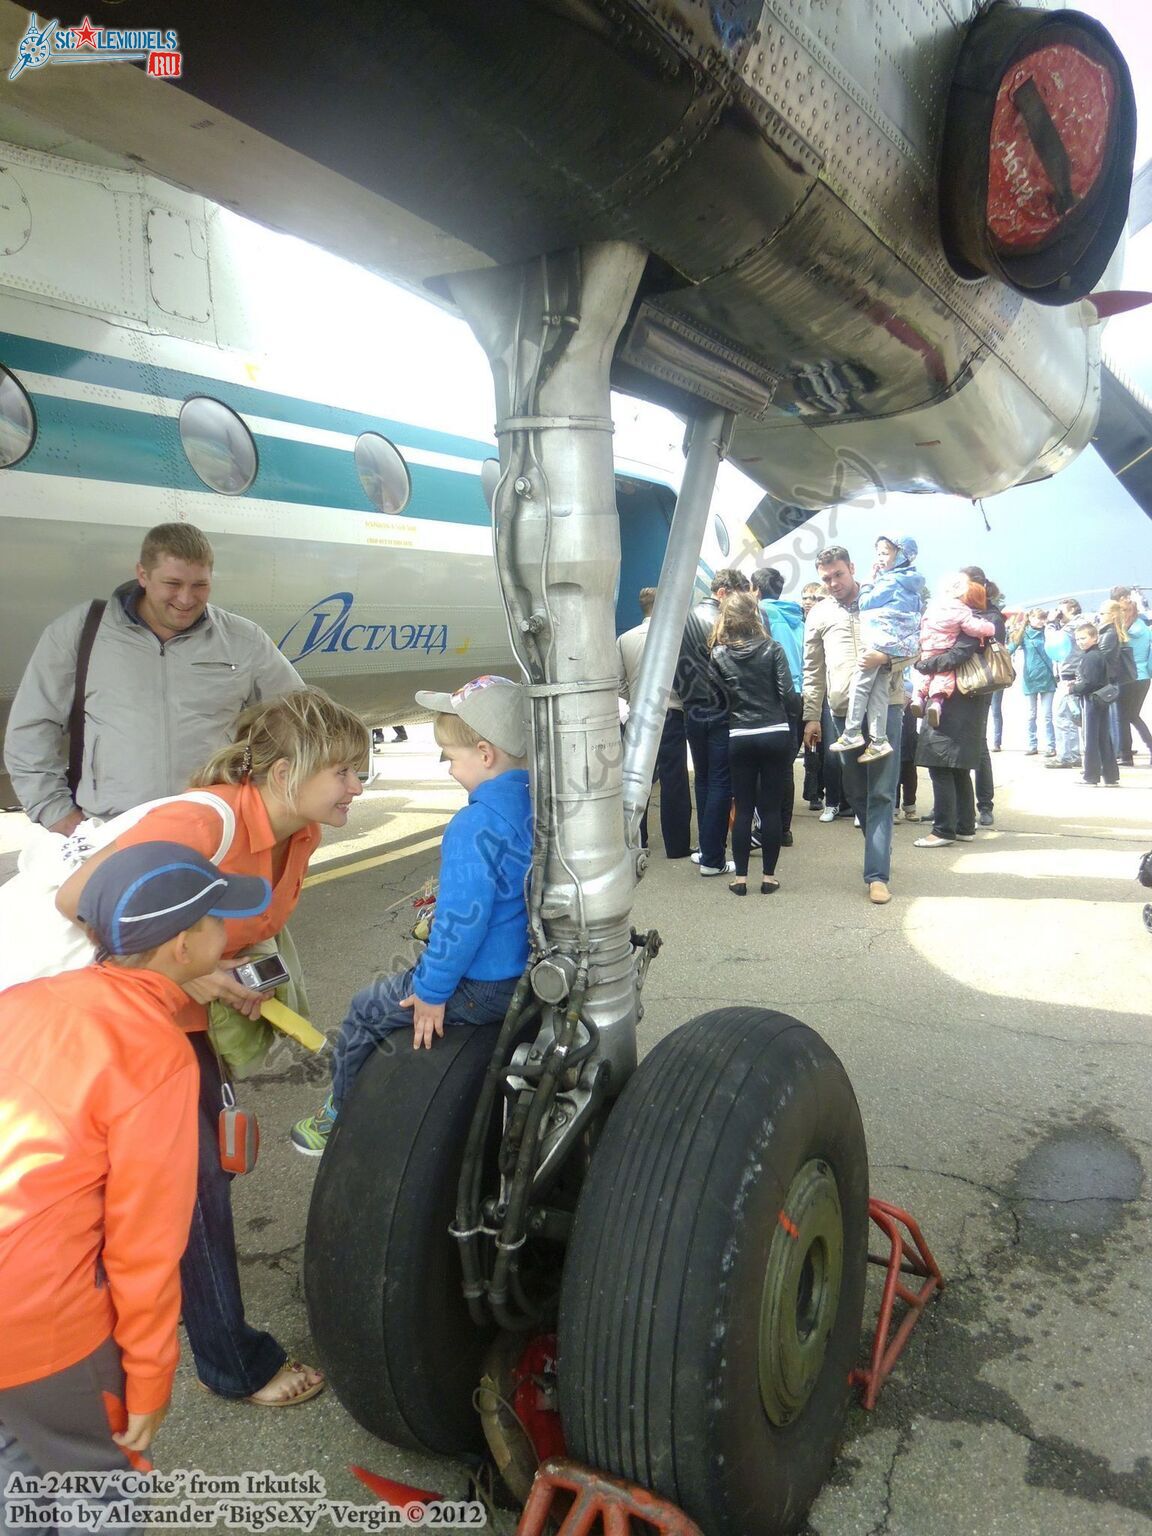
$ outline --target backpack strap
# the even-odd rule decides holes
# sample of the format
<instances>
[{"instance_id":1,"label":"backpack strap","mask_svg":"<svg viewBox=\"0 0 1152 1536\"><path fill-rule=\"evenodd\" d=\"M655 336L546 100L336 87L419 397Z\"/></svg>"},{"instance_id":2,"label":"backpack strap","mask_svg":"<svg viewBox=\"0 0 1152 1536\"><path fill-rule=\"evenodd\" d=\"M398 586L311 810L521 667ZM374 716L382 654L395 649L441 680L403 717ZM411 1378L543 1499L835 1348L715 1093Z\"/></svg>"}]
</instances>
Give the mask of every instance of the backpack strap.
<instances>
[{"instance_id":1,"label":"backpack strap","mask_svg":"<svg viewBox=\"0 0 1152 1536\"><path fill-rule=\"evenodd\" d=\"M90 604L80 635L77 653L74 691L68 722L69 745L68 786L74 801L82 774L83 764L86 682L90 659L97 632L107 606L106 600L95 600Z\"/></svg>"}]
</instances>

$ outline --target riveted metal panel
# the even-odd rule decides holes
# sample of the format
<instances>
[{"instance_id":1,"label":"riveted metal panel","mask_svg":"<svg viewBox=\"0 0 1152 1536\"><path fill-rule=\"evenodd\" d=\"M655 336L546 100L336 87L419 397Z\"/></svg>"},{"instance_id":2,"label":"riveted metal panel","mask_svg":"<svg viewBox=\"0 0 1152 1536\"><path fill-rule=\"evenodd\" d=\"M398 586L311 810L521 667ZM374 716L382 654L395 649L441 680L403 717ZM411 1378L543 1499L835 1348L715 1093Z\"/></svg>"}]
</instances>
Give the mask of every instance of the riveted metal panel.
<instances>
[{"instance_id":1,"label":"riveted metal panel","mask_svg":"<svg viewBox=\"0 0 1152 1536\"><path fill-rule=\"evenodd\" d=\"M5 145L0 148L0 163L5 169L3 198L12 205L2 224L10 236L0 242L0 286L74 306L143 322L146 317L140 301L140 238L139 203L133 177L112 171L103 171Z\"/></svg>"}]
</instances>

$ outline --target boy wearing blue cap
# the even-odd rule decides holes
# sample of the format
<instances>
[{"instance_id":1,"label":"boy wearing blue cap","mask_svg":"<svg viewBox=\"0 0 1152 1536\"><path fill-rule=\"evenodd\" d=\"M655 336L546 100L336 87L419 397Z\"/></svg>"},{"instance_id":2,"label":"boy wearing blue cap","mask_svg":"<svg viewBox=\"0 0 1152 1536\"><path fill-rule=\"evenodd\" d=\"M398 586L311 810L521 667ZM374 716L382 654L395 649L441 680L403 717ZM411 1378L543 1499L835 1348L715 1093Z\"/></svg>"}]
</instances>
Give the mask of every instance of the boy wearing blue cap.
<instances>
[{"instance_id":1,"label":"boy wearing blue cap","mask_svg":"<svg viewBox=\"0 0 1152 1536\"><path fill-rule=\"evenodd\" d=\"M97 961L86 968L10 988L0 996L0 1335L0 1528L8 1529L4 1489L13 1473L117 1472L148 1465L139 1459L166 1413L178 1357L179 1261L187 1242L196 1182L198 1075L193 1052L173 1017L188 1001L183 985L215 970L225 947L224 917L261 912L271 896L265 880L226 875L183 845L155 842L116 852L93 870L77 914L97 947Z\"/></svg>"},{"instance_id":2,"label":"boy wearing blue cap","mask_svg":"<svg viewBox=\"0 0 1152 1536\"><path fill-rule=\"evenodd\" d=\"M881 536L875 543L876 559L872 582L859 587L860 652L850 680L847 712L842 734L827 750L840 753L862 749L859 762L866 763L888 756L894 750L885 733L892 665L902 667L916 658L920 650L920 628L925 582L913 564L919 551L915 540L906 536ZM869 740L866 744L862 727L867 719Z\"/></svg>"}]
</instances>

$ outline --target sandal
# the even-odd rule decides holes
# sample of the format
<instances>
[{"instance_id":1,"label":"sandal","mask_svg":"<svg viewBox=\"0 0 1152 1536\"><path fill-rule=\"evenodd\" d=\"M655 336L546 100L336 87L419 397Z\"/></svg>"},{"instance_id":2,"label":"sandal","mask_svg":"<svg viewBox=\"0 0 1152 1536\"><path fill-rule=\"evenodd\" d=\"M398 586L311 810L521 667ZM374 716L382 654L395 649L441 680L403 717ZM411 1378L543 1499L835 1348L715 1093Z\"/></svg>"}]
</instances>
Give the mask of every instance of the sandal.
<instances>
[{"instance_id":1,"label":"sandal","mask_svg":"<svg viewBox=\"0 0 1152 1536\"><path fill-rule=\"evenodd\" d=\"M289 1359L259 1392L241 1399L247 1404L260 1407L277 1408L296 1406L312 1399L325 1389L326 1381L314 1368ZM304 1384L300 1391L273 1397L264 1397L259 1394L277 1387L284 1388L290 1385L292 1378L297 1375ZM318 1380L307 1385L309 1375L319 1376Z\"/></svg>"},{"instance_id":2,"label":"sandal","mask_svg":"<svg viewBox=\"0 0 1152 1536\"><path fill-rule=\"evenodd\" d=\"M747 896L747 883L745 879L739 879L729 883L728 889L733 894L737 896Z\"/></svg>"},{"instance_id":3,"label":"sandal","mask_svg":"<svg viewBox=\"0 0 1152 1536\"><path fill-rule=\"evenodd\" d=\"M768 895L777 893L780 887L779 880L769 876L762 877L760 889L761 895Z\"/></svg>"}]
</instances>

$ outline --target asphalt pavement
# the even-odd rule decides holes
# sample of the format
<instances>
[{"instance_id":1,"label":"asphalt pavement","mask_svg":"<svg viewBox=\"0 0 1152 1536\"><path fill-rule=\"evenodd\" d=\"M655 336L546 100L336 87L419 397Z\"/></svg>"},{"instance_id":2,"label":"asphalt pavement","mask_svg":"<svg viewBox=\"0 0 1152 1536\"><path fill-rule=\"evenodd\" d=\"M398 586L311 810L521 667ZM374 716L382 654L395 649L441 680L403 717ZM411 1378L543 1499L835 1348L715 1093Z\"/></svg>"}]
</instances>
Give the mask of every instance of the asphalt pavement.
<instances>
[{"instance_id":1,"label":"asphalt pavement","mask_svg":"<svg viewBox=\"0 0 1152 1536\"><path fill-rule=\"evenodd\" d=\"M1152 1225L1150 1221L1152 936L1143 929L1136 860L1152 841L1152 766L1125 769L1120 790L1090 789L1011 749L996 756L996 827L942 850L912 848L926 827L904 821L895 826L891 905L869 906L861 876L862 839L847 819L824 825L800 803L777 897L736 899L685 861L667 863L657 847L633 910L637 927L657 926L665 942L646 983L642 1051L685 1020L720 1005L751 1002L784 1010L816 1028L842 1058L857 1093L868 1137L872 1193L913 1212L947 1279L871 1413L854 1406L834 1473L809 1515L809 1536L1130 1536L1152 1532ZM335 1030L347 998L375 972L409 960L413 902L436 873L439 830L463 797L438 765L426 724L378 755L381 774L354 810L348 829L321 847L293 927L319 1028ZM198 1390L184 1354L171 1414L157 1444L157 1464L221 1474L318 1471L331 1495L370 1504L349 1464L456 1498L468 1487L463 1466L390 1448L357 1428L330 1392L302 1407L279 1412L223 1403ZM262 1124L261 1166L234 1185L238 1238L249 1317L274 1331L293 1355L311 1358L299 1280L305 1216L316 1165L288 1145L290 1125L321 1102L328 1074L324 1061L287 1048L244 1089ZM0 817L0 878L9 873L26 824Z\"/></svg>"}]
</instances>

